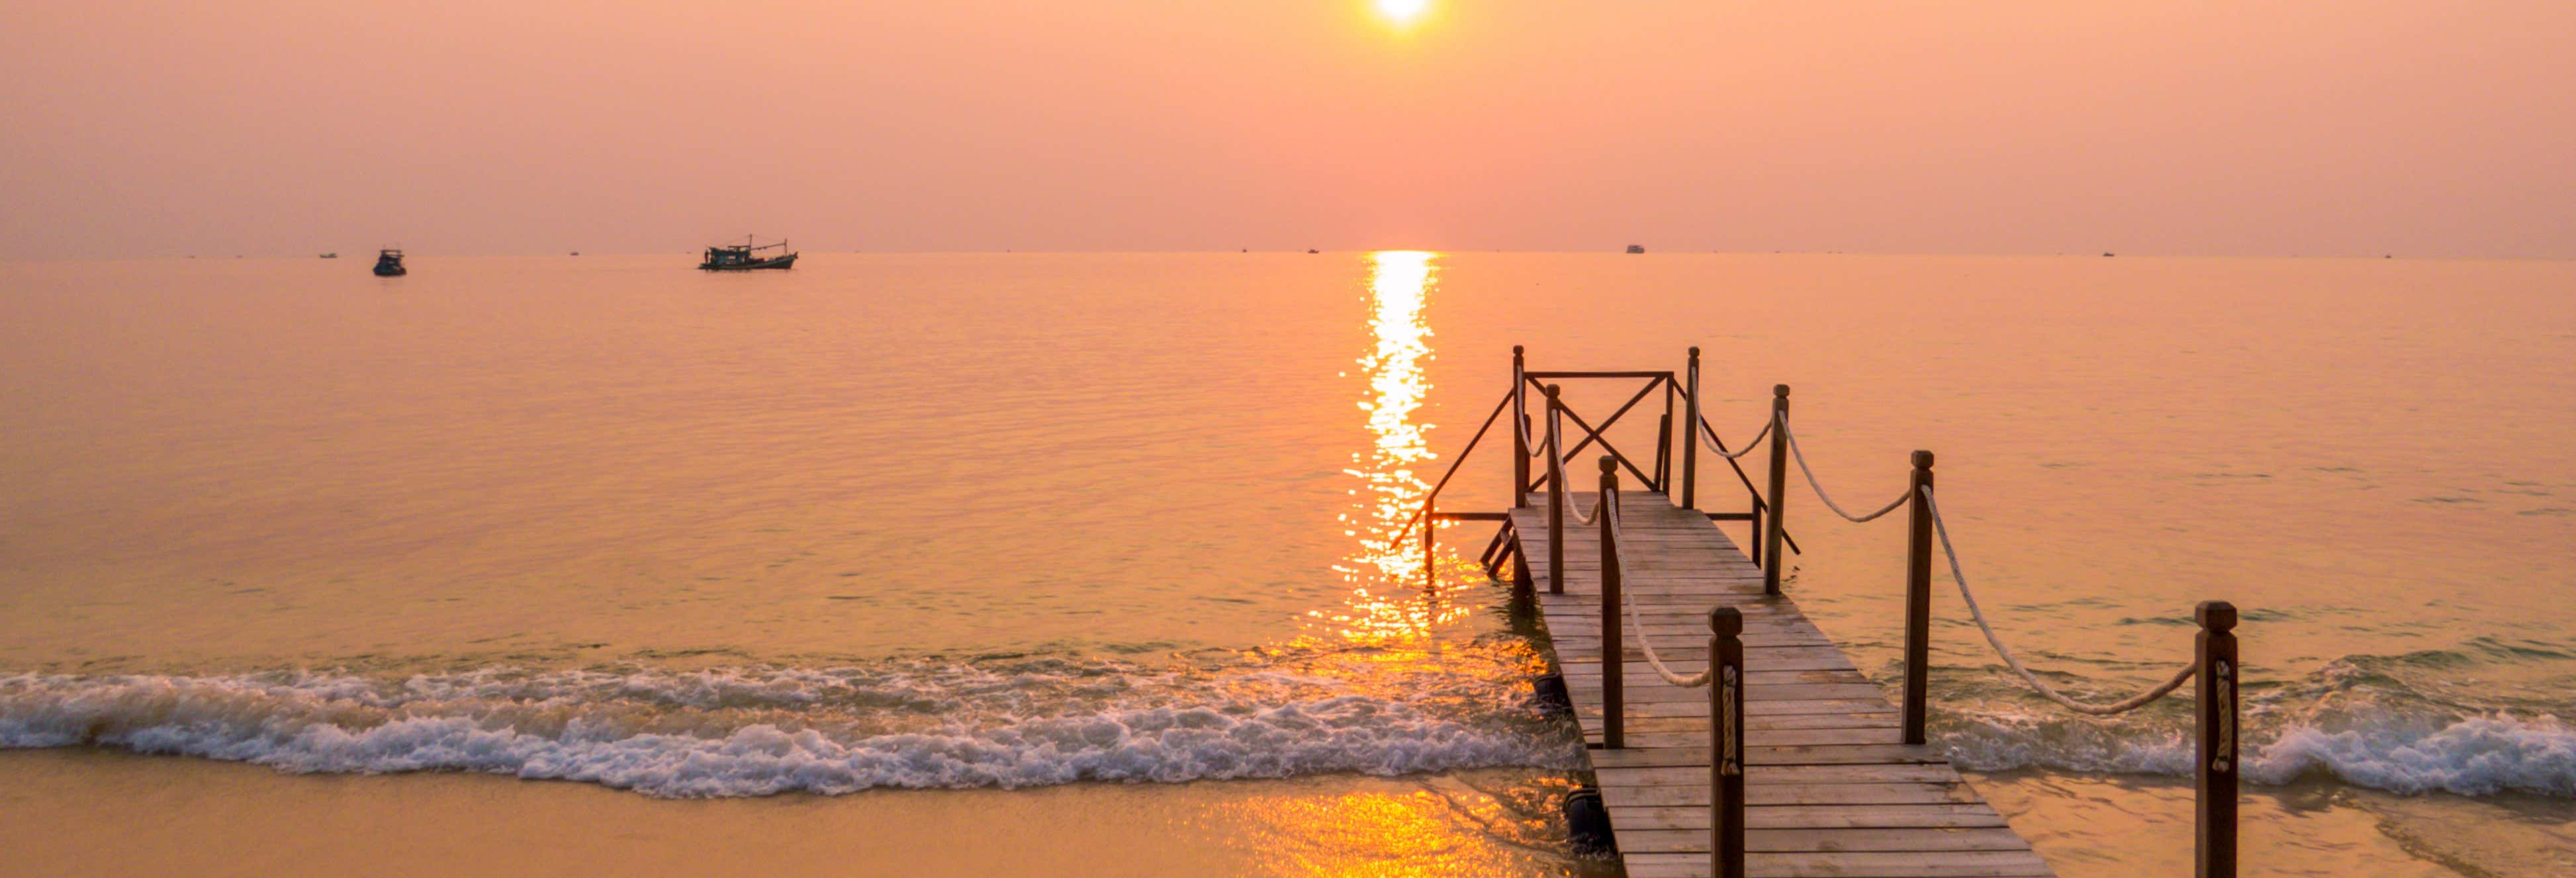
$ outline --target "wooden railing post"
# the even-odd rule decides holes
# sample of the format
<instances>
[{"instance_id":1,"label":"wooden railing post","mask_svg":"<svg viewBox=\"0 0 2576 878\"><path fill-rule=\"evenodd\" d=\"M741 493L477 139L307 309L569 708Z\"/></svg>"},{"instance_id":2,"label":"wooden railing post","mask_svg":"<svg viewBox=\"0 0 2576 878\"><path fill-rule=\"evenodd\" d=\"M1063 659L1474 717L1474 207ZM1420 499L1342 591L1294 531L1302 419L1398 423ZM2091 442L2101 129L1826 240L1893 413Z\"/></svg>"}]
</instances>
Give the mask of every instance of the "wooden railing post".
<instances>
[{"instance_id":1,"label":"wooden railing post","mask_svg":"<svg viewBox=\"0 0 2576 878\"><path fill-rule=\"evenodd\" d=\"M1562 594L1564 590L1565 555L1564 524L1565 480L1560 457L1560 416L1561 406L1559 385L1551 384L1544 387L1547 410L1546 426L1543 450L1547 457L1546 474L1549 484L1548 536L1550 594Z\"/></svg>"},{"instance_id":2,"label":"wooden railing post","mask_svg":"<svg viewBox=\"0 0 2576 878\"><path fill-rule=\"evenodd\" d=\"M1603 747L1617 750L1624 746L1623 655L1622 629L1620 624L1622 572L1618 560L1614 507L1618 495L1617 457L1604 454L1599 460L1600 476L1596 509L1600 538L1601 570L1602 641Z\"/></svg>"},{"instance_id":3,"label":"wooden railing post","mask_svg":"<svg viewBox=\"0 0 2576 878\"><path fill-rule=\"evenodd\" d=\"M1435 537L1437 526L1437 519L1433 517L1431 508L1426 503L1422 539L1426 588L1436 590L1437 586L1435 555Z\"/></svg>"},{"instance_id":4,"label":"wooden railing post","mask_svg":"<svg viewBox=\"0 0 2576 878\"><path fill-rule=\"evenodd\" d=\"M1931 592L1931 559L1932 525L1926 493L1934 485L1934 453L1918 449L1912 453L1913 468L1910 480L1906 581L1905 668L1902 727L1904 744L1919 745L1927 741L1928 645Z\"/></svg>"},{"instance_id":5,"label":"wooden railing post","mask_svg":"<svg viewBox=\"0 0 2576 878\"><path fill-rule=\"evenodd\" d=\"M1681 438L1681 506L1687 509L1697 509L1695 498L1695 481L1698 427L1701 421L1700 384L1700 349L1695 345L1689 349L1685 406Z\"/></svg>"},{"instance_id":6,"label":"wooden railing post","mask_svg":"<svg viewBox=\"0 0 2576 878\"><path fill-rule=\"evenodd\" d=\"M1789 451L1786 436L1790 389L1787 384L1775 385L1772 411L1771 464L1767 498L1768 514L1764 523L1768 530L1761 538L1766 545L1763 553L1765 593L1769 595L1781 594L1781 579L1785 568L1784 535L1786 471Z\"/></svg>"},{"instance_id":7,"label":"wooden railing post","mask_svg":"<svg viewBox=\"0 0 2576 878\"><path fill-rule=\"evenodd\" d=\"M1749 553L1751 562L1759 567L1764 565L1763 540L1766 534L1763 499L1757 495L1750 498Z\"/></svg>"},{"instance_id":8,"label":"wooden railing post","mask_svg":"<svg viewBox=\"0 0 2576 878\"><path fill-rule=\"evenodd\" d=\"M1523 346L1515 345L1513 349L1512 380L1512 413L1516 453L1514 466L1515 488L1511 506L1517 508L1528 505L1527 496L1530 490L1530 455L1525 388L1527 384Z\"/></svg>"},{"instance_id":9,"label":"wooden railing post","mask_svg":"<svg viewBox=\"0 0 2576 878\"><path fill-rule=\"evenodd\" d=\"M1673 413L1665 412L1659 422L1659 442L1654 471L1654 484L1646 487L1650 490L1664 491L1669 497L1670 492L1671 450L1670 436L1673 423Z\"/></svg>"},{"instance_id":10,"label":"wooden railing post","mask_svg":"<svg viewBox=\"0 0 2576 878\"><path fill-rule=\"evenodd\" d=\"M2196 777L2196 875L2200 878L2232 878L2236 875L2237 851L2239 674L2237 638L2231 633L2237 622L2237 610L2226 601L2203 601L2194 614L2202 629L2197 636L2196 713L2197 722Z\"/></svg>"},{"instance_id":11,"label":"wooden railing post","mask_svg":"<svg viewBox=\"0 0 2576 878\"><path fill-rule=\"evenodd\" d=\"M1745 820L1743 742L1743 648L1740 639L1742 619L1738 608L1722 606L1711 609L1707 617L1712 633L1710 644L1711 775L1712 875L1722 878L1745 877Z\"/></svg>"}]
</instances>

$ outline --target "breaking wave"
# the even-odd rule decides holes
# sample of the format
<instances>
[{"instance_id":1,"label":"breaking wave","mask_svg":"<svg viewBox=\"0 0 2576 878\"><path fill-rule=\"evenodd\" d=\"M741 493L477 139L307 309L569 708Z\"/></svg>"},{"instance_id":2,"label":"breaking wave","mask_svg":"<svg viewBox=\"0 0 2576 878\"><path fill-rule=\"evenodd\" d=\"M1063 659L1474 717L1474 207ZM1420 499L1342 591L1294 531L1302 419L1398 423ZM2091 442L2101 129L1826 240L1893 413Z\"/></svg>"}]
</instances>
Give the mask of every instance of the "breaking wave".
<instances>
[{"instance_id":1,"label":"breaking wave","mask_svg":"<svg viewBox=\"0 0 2576 878\"><path fill-rule=\"evenodd\" d=\"M1577 769L1585 762L1570 725L1530 705L1526 680L1538 668L1528 649L1485 645L1424 654L1343 648L1233 655L1213 663L1168 669L1113 661L891 662L866 667L560 670L500 668L402 676L299 671L225 675L0 675L0 748L95 746L246 762L294 772L468 771L595 783L662 797L719 797L897 788L1025 787L1080 782L1177 782L1349 772L1388 775L1502 767ZM2532 794L2576 799L2576 728L2549 711L2452 702L2424 694L2361 658L2331 667L2306 682L2246 690L2247 779L2268 785L2318 779L2401 793ZM2192 765L2187 698L2114 720L2077 717L2017 697L2008 684L1969 673L1936 682L1935 740L1965 769L2188 775Z\"/></svg>"},{"instance_id":2,"label":"breaking wave","mask_svg":"<svg viewBox=\"0 0 2576 878\"><path fill-rule=\"evenodd\" d=\"M2576 799L2576 727L2549 711L2466 702L2427 693L2389 669L2423 657L2363 657L2332 663L2312 679L2258 693L2249 684L2244 722L2249 749L2243 776L2257 783L2278 785L2314 778L2405 794L2436 792L2475 795L2517 792ZM1980 697L1936 723L1937 739L1962 767L1983 770L2042 768L2066 771L2190 775L2194 750L2187 736L2192 706L2184 696L2133 716L2107 720L2076 717L2003 697L1997 687L1980 686Z\"/></svg>"},{"instance_id":3,"label":"breaking wave","mask_svg":"<svg viewBox=\"0 0 2576 878\"><path fill-rule=\"evenodd\" d=\"M1505 766L1580 766L1581 744L1525 706L1525 677L1505 658L1416 663L1390 676L1350 672L1365 656L1340 655L1222 671L1159 671L1110 663L1043 661L1003 667L925 663L866 669L737 668L700 671L528 671L504 669L383 679L303 672L220 676L0 675L0 747L98 746L256 763L291 772L469 771L588 782L665 797L753 796L796 791L832 794L879 788L1021 787L1087 781L1171 782L1345 772L1385 775Z\"/></svg>"}]
</instances>

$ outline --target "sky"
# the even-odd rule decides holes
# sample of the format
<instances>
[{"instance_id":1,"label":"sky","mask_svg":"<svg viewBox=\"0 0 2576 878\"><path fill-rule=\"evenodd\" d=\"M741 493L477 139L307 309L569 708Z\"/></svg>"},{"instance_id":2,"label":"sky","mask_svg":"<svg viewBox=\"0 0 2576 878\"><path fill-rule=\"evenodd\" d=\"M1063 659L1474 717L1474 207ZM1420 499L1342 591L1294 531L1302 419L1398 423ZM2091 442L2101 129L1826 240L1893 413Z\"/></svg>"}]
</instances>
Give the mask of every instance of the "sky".
<instances>
[{"instance_id":1,"label":"sky","mask_svg":"<svg viewBox=\"0 0 2576 878\"><path fill-rule=\"evenodd\" d=\"M681 252L748 233L792 238L802 249L879 251L1348 249L1669 250L2576 258L2576 3L2559 0L1877 2L1873 0L1434 0L1418 19L1394 22L1371 0L721 0L14 2L0 24L0 259L305 254L400 244L417 253Z\"/></svg>"}]
</instances>

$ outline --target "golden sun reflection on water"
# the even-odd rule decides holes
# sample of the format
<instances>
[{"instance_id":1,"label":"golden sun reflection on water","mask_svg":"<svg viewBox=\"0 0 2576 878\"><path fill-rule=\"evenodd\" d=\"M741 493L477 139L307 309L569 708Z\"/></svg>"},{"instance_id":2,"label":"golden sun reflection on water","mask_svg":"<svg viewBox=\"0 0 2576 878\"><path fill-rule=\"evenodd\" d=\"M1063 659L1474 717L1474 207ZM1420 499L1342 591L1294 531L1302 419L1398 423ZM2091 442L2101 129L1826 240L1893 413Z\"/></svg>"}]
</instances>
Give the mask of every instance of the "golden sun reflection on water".
<instances>
[{"instance_id":1,"label":"golden sun reflection on water","mask_svg":"<svg viewBox=\"0 0 2576 878\"><path fill-rule=\"evenodd\" d=\"M1453 556L1435 555L1442 576L1426 584L1419 529L1405 533L1407 522L1420 510L1437 457L1428 443L1431 426L1415 419L1431 387L1424 368L1433 354L1425 311L1436 280L1438 254L1424 251L1383 251L1371 254L1370 290L1373 349L1357 361L1370 390L1356 405L1365 412L1373 443L1353 456L1353 466L1344 472L1360 481L1351 491L1355 503L1338 518L1355 544L1353 553L1335 568L1353 588L1345 608L1312 613L1347 641L1394 645L1425 639L1437 626L1464 618L1469 610L1449 596L1467 583L1452 574L1459 565Z\"/></svg>"}]
</instances>

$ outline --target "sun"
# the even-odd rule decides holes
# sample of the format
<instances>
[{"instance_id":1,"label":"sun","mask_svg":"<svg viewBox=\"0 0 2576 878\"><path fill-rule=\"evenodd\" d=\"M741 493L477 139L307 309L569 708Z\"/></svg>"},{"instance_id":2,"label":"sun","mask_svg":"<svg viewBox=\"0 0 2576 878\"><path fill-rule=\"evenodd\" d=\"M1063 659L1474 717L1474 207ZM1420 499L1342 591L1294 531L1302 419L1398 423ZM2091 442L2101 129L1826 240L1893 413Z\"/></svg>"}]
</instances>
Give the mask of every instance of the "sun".
<instances>
[{"instance_id":1,"label":"sun","mask_svg":"<svg viewBox=\"0 0 2576 878\"><path fill-rule=\"evenodd\" d=\"M1408 25L1422 16L1430 7L1430 0L1374 0L1374 4L1379 13L1397 25Z\"/></svg>"}]
</instances>

